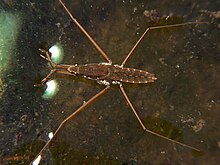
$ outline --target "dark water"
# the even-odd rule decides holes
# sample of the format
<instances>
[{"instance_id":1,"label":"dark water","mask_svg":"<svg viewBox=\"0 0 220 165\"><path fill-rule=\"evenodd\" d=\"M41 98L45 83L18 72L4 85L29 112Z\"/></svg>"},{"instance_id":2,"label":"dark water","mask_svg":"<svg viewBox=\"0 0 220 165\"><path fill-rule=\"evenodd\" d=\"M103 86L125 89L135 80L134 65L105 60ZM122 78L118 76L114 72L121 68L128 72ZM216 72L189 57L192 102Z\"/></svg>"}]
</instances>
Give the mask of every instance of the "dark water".
<instances>
[{"instance_id":1,"label":"dark water","mask_svg":"<svg viewBox=\"0 0 220 165\"><path fill-rule=\"evenodd\" d=\"M115 64L120 64L141 35L148 26L155 26L195 21L208 21L210 25L192 25L174 28L154 30L148 33L129 59L125 66L146 70L156 75L158 79L155 83L140 85L134 85L124 84L124 88L146 127L150 130L197 148L203 151L199 153L144 132L134 115L126 104L117 87L111 89L65 125L43 154L42 164L165 164L217 164L220 160L219 156L220 140L220 130L218 126L220 104L219 86L220 78L220 38L220 15L218 10L219 2L201 1L143 1L122 0L108 1L77 1L66 1L67 7L109 56ZM41 98L45 88L36 88L32 86L46 76L50 69L44 60L40 58L38 48L48 48L58 42L63 48L65 53L63 63L69 64L80 63L105 62L97 52L71 21L58 1L16 1L4 0L0 2L1 33L0 38L0 137L1 164L26 164L34 158L48 139L47 134L56 129L61 122L65 118L104 87L95 83L95 82L74 77L58 75L54 77L58 82L59 90L56 96L48 100Z\"/></svg>"}]
</instances>

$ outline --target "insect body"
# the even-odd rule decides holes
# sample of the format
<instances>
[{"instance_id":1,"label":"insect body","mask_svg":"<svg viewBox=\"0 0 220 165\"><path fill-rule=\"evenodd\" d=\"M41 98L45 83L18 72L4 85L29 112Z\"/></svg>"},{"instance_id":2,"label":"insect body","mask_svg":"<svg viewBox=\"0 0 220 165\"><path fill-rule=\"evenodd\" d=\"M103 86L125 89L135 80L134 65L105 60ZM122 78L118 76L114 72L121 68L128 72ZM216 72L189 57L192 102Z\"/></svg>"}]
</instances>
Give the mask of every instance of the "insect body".
<instances>
[{"instance_id":1,"label":"insect body","mask_svg":"<svg viewBox=\"0 0 220 165\"><path fill-rule=\"evenodd\" d=\"M118 65L111 65L107 63L102 63L98 64L90 64L82 65L72 66L67 69L70 73L73 73L80 76L84 76L86 78L90 79L94 79L98 81L101 80L105 80L105 81L114 83L115 82L137 83L147 83L152 82L157 79L156 78L154 75L146 71L132 68L128 68L122 67Z\"/></svg>"},{"instance_id":2,"label":"insect body","mask_svg":"<svg viewBox=\"0 0 220 165\"><path fill-rule=\"evenodd\" d=\"M52 68L53 68L51 72L46 78L42 80L42 85L49 80L51 75L55 72L63 74L67 74L75 76L80 76L84 77L88 79L96 80L99 84L107 85L114 84L119 84L123 82L130 83L145 83L154 82L157 78L152 74L146 71L137 69L124 67L119 65L114 65L107 63L97 63L81 65L76 65L78 64L72 65L60 65L53 63L48 52L44 50L40 49L40 51L46 54L46 57L42 55L41 56L50 62Z\"/></svg>"},{"instance_id":3,"label":"insect body","mask_svg":"<svg viewBox=\"0 0 220 165\"><path fill-rule=\"evenodd\" d=\"M203 24L208 22L191 22L179 24L159 26L155 27L148 27L144 32L136 43L125 58L121 65L113 65L111 60L93 39L87 32L80 24L72 15L62 1L63 0L59 0L59 1L66 11L73 22L87 38L100 54L107 62L105 63L92 64L78 65L77 64L73 65L59 65L52 62L49 52L41 49L39 50L43 53L41 57L47 60L51 64L52 69L48 75L42 80L40 85L44 85L51 77L52 74L55 73L66 74L74 76L81 76L86 78L95 80L106 87L91 98L85 103L81 106L65 119L61 123L58 127L54 132L54 136L49 140L37 155L34 160L41 156L41 155L45 149L60 130L64 125L66 123L73 117L87 106L97 98L103 94L107 92L111 84L118 84L122 95L137 119L144 131L176 144L183 146L196 151L201 151L196 148L178 141L171 139L168 137L161 135L146 128L143 123L129 99L123 87L123 83L145 83L154 82L157 78L152 74L146 71L127 67L124 66L126 62L136 48L147 33L151 30L165 28L175 27L193 24Z\"/></svg>"}]
</instances>

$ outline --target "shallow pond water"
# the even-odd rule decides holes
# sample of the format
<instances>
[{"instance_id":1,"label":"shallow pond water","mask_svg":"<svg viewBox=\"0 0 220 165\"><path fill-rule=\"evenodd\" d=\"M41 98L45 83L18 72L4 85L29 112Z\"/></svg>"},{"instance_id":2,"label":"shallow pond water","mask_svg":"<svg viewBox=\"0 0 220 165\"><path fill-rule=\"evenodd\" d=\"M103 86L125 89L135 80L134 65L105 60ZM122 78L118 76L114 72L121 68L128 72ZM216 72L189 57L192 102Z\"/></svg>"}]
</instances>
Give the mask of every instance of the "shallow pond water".
<instances>
[{"instance_id":1,"label":"shallow pond water","mask_svg":"<svg viewBox=\"0 0 220 165\"><path fill-rule=\"evenodd\" d=\"M195 152L187 148L175 144L145 132L140 125L116 86L92 103L64 126L43 154L41 164L180 164L215 164L219 162L220 130L218 126L220 102L219 88L220 76L220 44L219 33L220 21L218 7L220 2L200 1L169 1L121 0L107 1L81 0L69 1L64 2L71 12L112 60L114 64L120 64L147 27L196 21L206 21L211 24L189 25L181 27L153 30L148 33L126 63L126 67L130 67L145 70L155 74L158 79L156 82L142 85L134 84L124 84L125 90L143 122L148 129L200 149L202 152ZM34 87L34 84L38 83L50 72L50 67L44 59L40 58L39 48L47 49L56 44L62 46L64 53L62 64L78 64L106 62L71 21L58 0L22 1L17 2L6 0L0 2L1 33L0 38L0 135L1 164L26 164L32 160L47 141L49 132L53 132L65 118L104 87L94 81L81 78L55 74L54 79L58 85L58 92L51 98L44 99L45 87Z\"/></svg>"}]
</instances>

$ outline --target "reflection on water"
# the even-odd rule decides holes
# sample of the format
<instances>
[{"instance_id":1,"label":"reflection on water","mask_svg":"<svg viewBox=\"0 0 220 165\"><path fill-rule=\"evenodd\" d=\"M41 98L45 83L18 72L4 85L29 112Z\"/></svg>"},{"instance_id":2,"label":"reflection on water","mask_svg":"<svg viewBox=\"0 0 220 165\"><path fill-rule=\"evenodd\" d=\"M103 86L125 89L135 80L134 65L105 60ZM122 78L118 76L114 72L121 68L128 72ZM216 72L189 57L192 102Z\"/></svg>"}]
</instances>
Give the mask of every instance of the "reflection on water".
<instances>
[{"instance_id":1,"label":"reflection on water","mask_svg":"<svg viewBox=\"0 0 220 165\"><path fill-rule=\"evenodd\" d=\"M51 80L47 82L46 83L46 87L45 91L42 96L44 99L50 99L54 97L57 93L59 90L58 89L58 85L56 81L55 80Z\"/></svg>"},{"instance_id":2,"label":"reflection on water","mask_svg":"<svg viewBox=\"0 0 220 165\"><path fill-rule=\"evenodd\" d=\"M15 14L8 12L9 13L0 11L0 20L1 24L0 29L1 33L0 44L0 76L3 76L5 69L7 69L8 65L12 61L12 57L14 57L15 56L13 52L11 51L16 47L15 45L19 34L20 24L20 19L19 14Z\"/></svg>"},{"instance_id":3,"label":"reflection on water","mask_svg":"<svg viewBox=\"0 0 220 165\"><path fill-rule=\"evenodd\" d=\"M117 89L113 88L97 100L63 127L43 156L42 164L94 164L207 164L207 159L211 165L219 161L219 129L218 125L219 117L219 84L220 80L219 73L219 30L217 26L220 19L212 17L212 25L189 26L167 29L161 29L149 32L134 52L126 66L145 70L155 74L158 79L155 83L148 85L125 85L125 89L130 99L147 128L161 134L191 145L202 150L204 154L198 155L189 150L151 135L144 132L132 112L126 104ZM11 50L17 55L16 63L10 63L11 69L2 80L7 84L0 103L0 126L3 137L0 141L1 161L10 164L17 163L26 164L33 158L48 139L48 133L56 129L60 122L96 93L102 89L102 87L90 81L74 77L58 75L53 77L55 81L48 82L46 91L32 87L37 79L41 80L50 70L44 59L40 58L38 49L42 47L49 47L55 43L59 42L65 54L62 63L66 64L103 62L98 53L71 21L58 1L42 1L32 3L15 2L9 5L0 6L5 10L22 11L23 15L22 29L15 49ZM204 9L217 10L218 2L196 1L184 2L172 1L101 1L77 1L66 1L66 4L73 14L115 63L120 64L147 26L171 24L197 20L211 22L210 17ZM48 96L57 89L59 83L59 91L49 99L42 99L42 94Z\"/></svg>"},{"instance_id":4,"label":"reflection on water","mask_svg":"<svg viewBox=\"0 0 220 165\"><path fill-rule=\"evenodd\" d=\"M50 49L49 47L49 51L51 54L51 59L54 63L58 64L62 62L63 58L63 49L60 44L57 44L53 45Z\"/></svg>"}]
</instances>

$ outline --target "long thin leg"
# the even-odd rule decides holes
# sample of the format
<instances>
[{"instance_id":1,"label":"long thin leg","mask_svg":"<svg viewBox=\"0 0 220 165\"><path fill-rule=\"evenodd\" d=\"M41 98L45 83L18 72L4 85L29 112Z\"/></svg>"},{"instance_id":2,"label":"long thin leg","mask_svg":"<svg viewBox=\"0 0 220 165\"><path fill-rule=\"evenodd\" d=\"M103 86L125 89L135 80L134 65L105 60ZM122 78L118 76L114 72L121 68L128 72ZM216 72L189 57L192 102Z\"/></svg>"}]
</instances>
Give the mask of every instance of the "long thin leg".
<instances>
[{"instance_id":1,"label":"long thin leg","mask_svg":"<svg viewBox=\"0 0 220 165\"><path fill-rule=\"evenodd\" d=\"M200 151L200 150L196 148L180 142L174 140L159 134L147 129L144 125L137 113L130 101L121 83L120 85L120 90L128 105L129 105L136 117L143 129L145 131L149 133L164 139L180 145L191 149L196 151Z\"/></svg>"},{"instance_id":2,"label":"long thin leg","mask_svg":"<svg viewBox=\"0 0 220 165\"><path fill-rule=\"evenodd\" d=\"M46 148L51 142L56 135L58 133L65 123L66 123L73 117L87 106L97 98L103 94L108 90L110 86L106 86L105 88L91 98L84 104L75 111L65 119L64 119L54 133L53 137L49 140L48 141L37 155L31 163L30 161L30 165L32 164L34 160L36 160L39 155L41 155Z\"/></svg>"},{"instance_id":3,"label":"long thin leg","mask_svg":"<svg viewBox=\"0 0 220 165\"><path fill-rule=\"evenodd\" d=\"M51 80L51 78L52 74L56 72L56 70L54 69L52 70L51 70L49 74L42 80L41 79L41 83L39 84L34 84L35 87L40 86L46 85L45 84L46 82L50 80Z\"/></svg>"},{"instance_id":4,"label":"long thin leg","mask_svg":"<svg viewBox=\"0 0 220 165\"><path fill-rule=\"evenodd\" d=\"M186 23L176 24L170 25L158 26L152 27L148 27L142 35L138 40L131 50L130 51L122 63L121 66L124 66L126 62L136 48L147 33L151 30L165 28L175 27L187 25L194 24L208 24L208 22L188 22Z\"/></svg>"},{"instance_id":5,"label":"long thin leg","mask_svg":"<svg viewBox=\"0 0 220 165\"><path fill-rule=\"evenodd\" d=\"M46 55L46 58L44 55L40 54L40 56L49 62L52 68L53 68L57 65L53 62L52 61L48 52L49 51L47 51L43 49L39 49L39 51L40 51Z\"/></svg>"},{"instance_id":6,"label":"long thin leg","mask_svg":"<svg viewBox=\"0 0 220 165\"><path fill-rule=\"evenodd\" d=\"M42 49L39 49L41 52L45 54L45 55L41 54L40 55L42 58L48 61L53 69L52 69L48 75L41 81L41 84L36 84L34 85L35 87L40 86L46 85L44 84L51 79L52 74L56 72L58 70L54 69L54 68L56 65L57 64L53 63L50 57L48 52ZM46 57L44 56L46 55Z\"/></svg>"},{"instance_id":7,"label":"long thin leg","mask_svg":"<svg viewBox=\"0 0 220 165\"><path fill-rule=\"evenodd\" d=\"M83 33L88 39L97 50L104 58L105 59L107 60L109 64L112 64L112 61L111 60L106 54L100 47L93 39L88 33L73 16L65 5L62 1L63 0L59 0L59 1L62 5L70 17L71 19Z\"/></svg>"}]
</instances>

